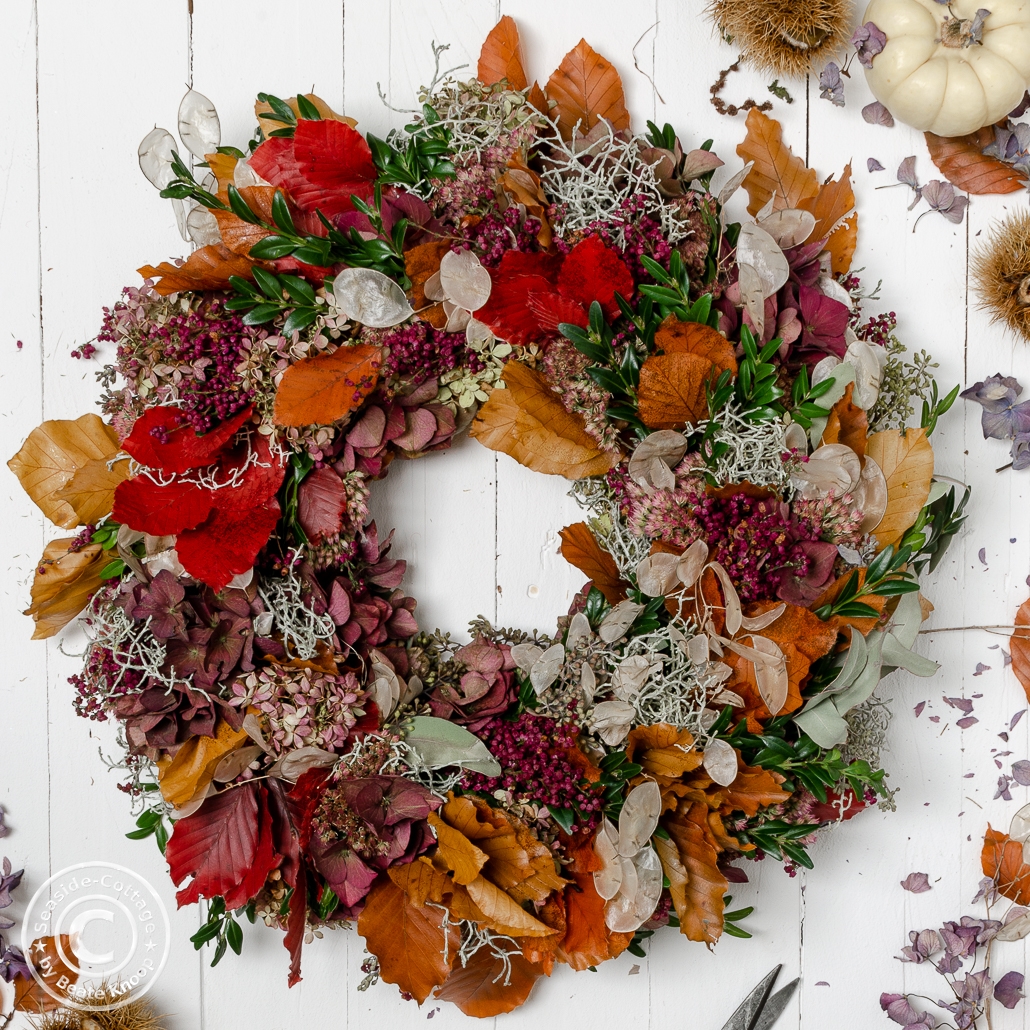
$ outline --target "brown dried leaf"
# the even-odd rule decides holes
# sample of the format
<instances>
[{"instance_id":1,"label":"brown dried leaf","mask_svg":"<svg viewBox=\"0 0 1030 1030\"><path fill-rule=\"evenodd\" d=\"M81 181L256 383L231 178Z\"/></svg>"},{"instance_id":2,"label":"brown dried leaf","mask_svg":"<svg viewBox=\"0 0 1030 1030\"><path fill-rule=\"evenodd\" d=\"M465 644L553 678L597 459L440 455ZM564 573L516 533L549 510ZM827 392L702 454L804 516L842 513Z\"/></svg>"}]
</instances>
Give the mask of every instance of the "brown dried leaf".
<instances>
[{"instance_id":1,"label":"brown dried leaf","mask_svg":"<svg viewBox=\"0 0 1030 1030\"><path fill-rule=\"evenodd\" d=\"M603 118L610 122L615 131L628 130L630 126L630 116L626 107L622 81L613 65L594 51L582 38L575 48L566 55L547 83L546 96L557 104L552 112L563 139L571 139L573 129L579 122L578 135L583 136Z\"/></svg>"},{"instance_id":2,"label":"brown dried leaf","mask_svg":"<svg viewBox=\"0 0 1030 1030\"><path fill-rule=\"evenodd\" d=\"M705 387L715 370L715 365L708 358L689 353L674 353L648 357L641 368L638 391L638 407L640 418L651 429L674 429L695 425L706 417L708 413Z\"/></svg>"},{"instance_id":3,"label":"brown dried leaf","mask_svg":"<svg viewBox=\"0 0 1030 1030\"><path fill-rule=\"evenodd\" d=\"M95 414L89 413L75 420L51 420L43 423L31 432L19 452L8 462L8 466L17 477L25 491L51 521L62 528L73 528L91 521L80 516L77 504L70 499L58 496L63 489L71 484L76 474L98 461L103 462L120 452L118 434ZM85 510L91 510L91 497L83 497L82 502ZM109 514L109 505L100 515ZM83 484L92 477L87 476Z\"/></svg>"},{"instance_id":4,"label":"brown dried leaf","mask_svg":"<svg viewBox=\"0 0 1030 1030\"><path fill-rule=\"evenodd\" d=\"M565 891L566 932L559 949L560 956L573 970L582 971L618 955L629 945L633 935L611 932L605 922L605 901L597 894L592 873L577 871L572 873L573 882Z\"/></svg>"},{"instance_id":5,"label":"brown dried leaf","mask_svg":"<svg viewBox=\"0 0 1030 1030\"><path fill-rule=\"evenodd\" d=\"M185 262L178 266L165 261L157 266L144 265L138 271L144 278L157 280L154 287L155 291L163 296L184 291L225 290L229 285L229 278L234 275L253 280L253 263L243 256L234 252L223 244L204 246L193 252Z\"/></svg>"},{"instance_id":6,"label":"brown dried leaf","mask_svg":"<svg viewBox=\"0 0 1030 1030\"><path fill-rule=\"evenodd\" d=\"M888 491L887 507L883 519L873 532L881 548L898 542L915 520L926 501L930 489L934 467L934 453L923 428L909 428L904 435L897 429L880 432L868 438L867 455L875 461L885 475Z\"/></svg>"},{"instance_id":7,"label":"brown dried leaf","mask_svg":"<svg viewBox=\"0 0 1030 1030\"><path fill-rule=\"evenodd\" d=\"M370 892L358 921L358 933L365 938L368 951L379 959L381 978L413 996L420 1005L434 989L446 981L460 945L460 935L456 926L443 927L445 912L430 906L417 907L391 879L384 877ZM443 959L446 944L448 960Z\"/></svg>"},{"instance_id":8,"label":"brown dried leaf","mask_svg":"<svg viewBox=\"0 0 1030 1030\"><path fill-rule=\"evenodd\" d=\"M343 122L354 128L358 125L357 120L337 113L323 100L314 93L302 94L318 111L323 120L331 120ZM272 114L272 108L268 103L256 100L254 108L258 122L266 136L273 131L284 128L290 128L285 123L275 119L260 117L264 114ZM297 97L286 98L285 102L299 119L300 115Z\"/></svg>"},{"instance_id":9,"label":"brown dried leaf","mask_svg":"<svg viewBox=\"0 0 1030 1030\"><path fill-rule=\"evenodd\" d=\"M31 616L36 624L32 639L44 639L54 635L85 609L93 595L102 584L100 574L110 559L98 544L88 545L75 552L67 551L74 538L60 538L47 544L42 558L37 566L31 590L32 605L23 613Z\"/></svg>"},{"instance_id":10,"label":"brown dried leaf","mask_svg":"<svg viewBox=\"0 0 1030 1030\"><path fill-rule=\"evenodd\" d=\"M216 769L224 757L244 744L249 738L245 730L234 730L223 720L217 725L214 737L194 736L179 748L174 757L166 757L157 761L161 794L165 800L177 807L182 807L206 790L212 782Z\"/></svg>"},{"instance_id":11,"label":"brown dried leaf","mask_svg":"<svg viewBox=\"0 0 1030 1030\"><path fill-rule=\"evenodd\" d=\"M55 493L55 498L66 502L72 506L81 525L96 523L112 511L115 488L129 476L129 459L123 459L109 465L109 459L94 459L77 471L67 485Z\"/></svg>"},{"instance_id":12,"label":"brown dried leaf","mask_svg":"<svg viewBox=\"0 0 1030 1030\"><path fill-rule=\"evenodd\" d=\"M668 783L699 767L704 759L702 753L695 748L693 736L685 729L681 730L669 724L661 723L648 726L639 726L630 731L626 744L627 760L641 765L646 773L656 778L659 783Z\"/></svg>"},{"instance_id":13,"label":"brown dried leaf","mask_svg":"<svg viewBox=\"0 0 1030 1030\"><path fill-rule=\"evenodd\" d=\"M465 966L457 964L444 984L434 994L435 999L453 1002L467 1016L486 1018L512 1011L527 1000L537 980L543 973L540 967L527 961L521 954L515 953L510 956L507 965L488 948L484 947L474 953Z\"/></svg>"},{"instance_id":14,"label":"brown dried leaf","mask_svg":"<svg viewBox=\"0 0 1030 1030\"><path fill-rule=\"evenodd\" d=\"M561 543L560 552L565 559L588 577L610 604L615 605L626 598L629 584L620 577L617 565L609 553L601 548L588 526L584 523L577 523L560 530Z\"/></svg>"},{"instance_id":15,"label":"brown dried leaf","mask_svg":"<svg viewBox=\"0 0 1030 1030\"><path fill-rule=\"evenodd\" d=\"M1020 607L1015 617L1014 624L1017 628L1010 639L1010 647L1012 663L1012 670L1023 687L1028 699L1030 699L1030 600L1026 600Z\"/></svg>"},{"instance_id":16,"label":"brown dried leaf","mask_svg":"<svg viewBox=\"0 0 1030 1030\"><path fill-rule=\"evenodd\" d=\"M947 180L957 187L971 194L1005 194L1019 191L1027 185L1026 178L1010 165L983 154L983 148L994 142L995 136L993 126L988 125L968 135L951 138L942 137L930 132L924 134L931 159Z\"/></svg>"},{"instance_id":17,"label":"brown dried leaf","mask_svg":"<svg viewBox=\"0 0 1030 1030\"><path fill-rule=\"evenodd\" d=\"M709 947L717 942L723 931L724 895L729 884L718 867L718 849L708 838L710 833L707 820L707 808L706 804L683 802L674 814L664 817L663 824L676 846L681 866L688 878L674 891L670 888L680 924L680 930L691 940L706 943ZM681 874L674 868L678 879Z\"/></svg>"},{"instance_id":18,"label":"brown dried leaf","mask_svg":"<svg viewBox=\"0 0 1030 1030\"><path fill-rule=\"evenodd\" d=\"M469 841L463 834L449 825L433 812L428 817L437 838L437 855L452 873L456 884L467 885L478 877L481 869L488 859L488 855Z\"/></svg>"},{"instance_id":19,"label":"brown dried leaf","mask_svg":"<svg viewBox=\"0 0 1030 1030\"><path fill-rule=\"evenodd\" d=\"M211 212L217 221L223 244L236 254L247 257L252 246L267 236L272 235L272 231L238 218L231 210L215 210ZM279 187L258 185L240 188L239 193L253 211L266 223L274 224L272 213L272 201ZM223 202L228 203L228 194L219 197Z\"/></svg>"},{"instance_id":20,"label":"brown dried leaf","mask_svg":"<svg viewBox=\"0 0 1030 1030\"><path fill-rule=\"evenodd\" d=\"M995 880L1000 893L1020 905L1030 905L1030 865L1025 864L1023 858L1023 845L988 825L981 854L982 868L985 875Z\"/></svg>"},{"instance_id":21,"label":"brown dried leaf","mask_svg":"<svg viewBox=\"0 0 1030 1030\"><path fill-rule=\"evenodd\" d=\"M379 347L363 344L341 346L331 354L323 354L301 360L288 367L281 380L275 398L273 419L276 425L285 426L329 425L354 410L371 391L378 380L382 352Z\"/></svg>"},{"instance_id":22,"label":"brown dried leaf","mask_svg":"<svg viewBox=\"0 0 1030 1030\"><path fill-rule=\"evenodd\" d=\"M215 152L204 156L211 172L217 180L219 192L227 190L228 185L234 184L235 169L239 159L232 155Z\"/></svg>"},{"instance_id":23,"label":"brown dried leaf","mask_svg":"<svg viewBox=\"0 0 1030 1030\"><path fill-rule=\"evenodd\" d=\"M620 456L614 452L602 451L596 441L587 433L582 415L567 412L541 375L516 361L506 363L502 377L508 389L495 389L481 409L470 430L470 435L489 448L506 453L533 471L559 475L574 480L605 473L617 463Z\"/></svg>"},{"instance_id":24,"label":"brown dried leaf","mask_svg":"<svg viewBox=\"0 0 1030 1030\"><path fill-rule=\"evenodd\" d=\"M785 778L777 773L758 767L750 767L741 760L736 778L730 786L722 789L721 793L725 799L721 807L721 813L728 814L739 811L753 818L761 808L784 803L789 799L791 793L780 788Z\"/></svg>"},{"instance_id":25,"label":"brown dried leaf","mask_svg":"<svg viewBox=\"0 0 1030 1030\"><path fill-rule=\"evenodd\" d=\"M756 108L752 108L746 117L747 134L743 142L737 146L736 152L743 161L754 161L754 165L743 183L749 197L748 212L754 217L775 193L774 210L800 207L802 202L818 195L819 185L815 171L807 167L802 159L794 155L782 139L782 128L779 122L769 118Z\"/></svg>"},{"instance_id":26,"label":"brown dried leaf","mask_svg":"<svg viewBox=\"0 0 1030 1030\"><path fill-rule=\"evenodd\" d=\"M849 447L861 457L866 454L868 423L866 412L852 403L854 383L848 383L844 394L833 406L827 418L827 423L822 436L822 444L841 443Z\"/></svg>"},{"instance_id":27,"label":"brown dried leaf","mask_svg":"<svg viewBox=\"0 0 1030 1030\"><path fill-rule=\"evenodd\" d=\"M721 333L707 325L695 322L683 322L675 315L669 315L661 324L655 334L655 346L666 354L681 353L694 354L707 359L713 363L717 372L728 371L735 376L737 372L737 364L733 345Z\"/></svg>"},{"instance_id":28,"label":"brown dried leaf","mask_svg":"<svg viewBox=\"0 0 1030 1030\"><path fill-rule=\"evenodd\" d=\"M858 214L854 213L843 222L829 237L826 247L831 259L831 269L834 274L844 274L848 272L851 266L857 245L857 232Z\"/></svg>"},{"instance_id":29,"label":"brown dried leaf","mask_svg":"<svg viewBox=\"0 0 1030 1030\"><path fill-rule=\"evenodd\" d=\"M510 16L504 15L486 37L480 54L477 69L477 79L486 85L492 85L506 79L509 89L519 91L524 90L528 85L522 58L520 38L516 23Z\"/></svg>"},{"instance_id":30,"label":"brown dried leaf","mask_svg":"<svg viewBox=\"0 0 1030 1030\"><path fill-rule=\"evenodd\" d=\"M30 948L34 964L49 987L58 995L63 995L69 1002L76 1001L72 989L79 978L79 971L66 965L61 956L72 958L76 955L75 946L77 936L61 934L59 950L57 937L42 937L33 941ZM61 1003L39 984L35 978L26 979L19 977L14 981L15 991L14 1010L37 1014L51 1011L60 1007Z\"/></svg>"},{"instance_id":31,"label":"brown dried leaf","mask_svg":"<svg viewBox=\"0 0 1030 1030\"><path fill-rule=\"evenodd\" d=\"M498 933L512 936L545 937L555 932L551 929L520 906L510 895L481 874L465 887L469 896L483 915L486 926Z\"/></svg>"},{"instance_id":32,"label":"brown dried leaf","mask_svg":"<svg viewBox=\"0 0 1030 1030\"><path fill-rule=\"evenodd\" d=\"M830 253L833 273L844 273L848 271L857 243L857 214L852 214L855 206L855 198L851 181L851 167L850 162L845 168L839 181L832 178L820 186L818 194L801 202L799 207L812 213L817 220L809 239L816 240L828 237L826 248Z\"/></svg>"},{"instance_id":33,"label":"brown dried leaf","mask_svg":"<svg viewBox=\"0 0 1030 1030\"><path fill-rule=\"evenodd\" d=\"M439 269L443 257L450 249L450 241L435 240L412 247L405 252L405 267L406 273L412 284L409 294L411 306L416 312L418 317L438 329L443 329L448 321L442 303L430 301L425 294L425 284Z\"/></svg>"}]
</instances>

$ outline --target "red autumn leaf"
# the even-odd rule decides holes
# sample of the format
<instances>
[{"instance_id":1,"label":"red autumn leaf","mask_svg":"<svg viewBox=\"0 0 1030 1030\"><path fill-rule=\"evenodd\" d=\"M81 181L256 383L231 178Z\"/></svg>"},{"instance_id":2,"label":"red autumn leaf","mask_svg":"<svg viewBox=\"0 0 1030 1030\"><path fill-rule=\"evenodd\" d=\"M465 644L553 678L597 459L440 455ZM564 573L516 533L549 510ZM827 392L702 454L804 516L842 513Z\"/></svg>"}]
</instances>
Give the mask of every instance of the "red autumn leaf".
<instances>
[{"instance_id":1,"label":"red autumn leaf","mask_svg":"<svg viewBox=\"0 0 1030 1030\"><path fill-rule=\"evenodd\" d=\"M272 821L265 798L265 788L254 783L226 790L208 799L197 812L176 822L165 855L173 882L177 887L189 876L193 880L176 894L179 907L196 902L201 898L224 897L228 910L246 905L261 889L269 872L276 866L278 859L272 845Z\"/></svg>"},{"instance_id":2,"label":"red autumn leaf","mask_svg":"<svg viewBox=\"0 0 1030 1030\"><path fill-rule=\"evenodd\" d=\"M223 511L247 511L268 501L275 496L285 477L285 467L282 456L272 452L268 437L255 433L246 441L221 457L216 478L221 483L230 482L239 468L245 469L243 476L231 486L213 491L214 508Z\"/></svg>"},{"instance_id":3,"label":"red autumn leaf","mask_svg":"<svg viewBox=\"0 0 1030 1030\"><path fill-rule=\"evenodd\" d=\"M628 268L615 251L608 248L599 236L591 236L578 243L565 258L558 279L558 291L564 296L577 302L587 309L594 300L599 302L607 319L612 320L618 315L619 309L615 299L616 292L629 301L634 291L634 282Z\"/></svg>"},{"instance_id":4,"label":"red autumn leaf","mask_svg":"<svg viewBox=\"0 0 1030 1030\"><path fill-rule=\"evenodd\" d=\"M122 448L142 465L169 473L179 473L213 464L228 443L251 417L253 409L249 406L203 435L197 435L191 426L182 419L180 409L168 406L155 406L146 410L135 422L131 432L122 444Z\"/></svg>"},{"instance_id":5,"label":"red autumn leaf","mask_svg":"<svg viewBox=\"0 0 1030 1030\"><path fill-rule=\"evenodd\" d=\"M520 38L515 21L509 16L504 15L490 32L483 44L477 67L477 79L486 85L492 85L506 79L509 89L519 91L524 90L528 83L522 59Z\"/></svg>"},{"instance_id":6,"label":"red autumn leaf","mask_svg":"<svg viewBox=\"0 0 1030 1030\"><path fill-rule=\"evenodd\" d=\"M945 138L930 132L924 134L931 159L947 180L957 187L971 194L1005 194L1019 191L1027 185L1026 176L1017 171L1013 166L983 154L983 149L995 141L994 126L988 125L971 134L952 138Z\"/></svg>"},{"instance_id":7,"label":"red autumn leaf","mask_svg":"<svg viewBox=\"0 0 1030 1030\"><path fill-rule=\"evenodd\" d=\"M185 531L177 537L176 549L180 562L190 575L217 590L223 589L234 577L251 569L279 519L280 505L273 499L251 509L236 510L215 508L207 520L195 529Z\"/></svg>"},{"instance_id":8,"label":"red autumn leaf","mask_svg":"<svg viewBox=\"0 0 1030 1030\"><path fill-rule=\"evenodd\" d=\"M185 263L178 266L165 261L157 266L145 265L137 270L144 278L157 280L154 287L156 293L164 296L185 291L219 290L228 288L231 275L253 280L253 262L243 255L235 253L223 244L214 244L200 248L192 253Z\"/></svg>"},{"instance_id":9,"label":"red autumn leaf","mask_svg":"<svg viewBox=\"0 0 1030 1030\"><path fill-rule=\"evenodd\" d=\"M513 1011L527 1000L542 971L538 965L529 962L517 952L510 955L507 964L488 947L482 947L474 953L465 966L457 962L444 984L435 991L434 998L454 1003L467 1016L485 1018Z\"/></svg>"},{"instance_id":10,"label":"red autumn leaf","mask_svg":"<svg viewBox=\"0 0 1030 1030\"><path fill-rule=\"evenodd\" d=\"M285 189L294 203L303 211L320 210L328 217L354 210L350 195L356 195L366 201L370 199L376 172L369 147L361 134L343 122L328 120L302 120L298 121L294 137L271 137L259 146L249 160L251 167L268 182Z\"/></svg>"},{"instance_id":11,"label":"red autumn leaf","mask_svg":"<svg viewBox=\"0 0 1030 1030\"><path fill-rule=\"evenodd\" d=\"M1010 639L1010 647L1012 662L1012 669L1030 700L1030 598L1020 606L1013 623L1017 627Z\"/></svg>"},{"instance_id":12,"label":"red autumn leaf","mask_svg":"<svg viewBox=\"0 0 1030 1030\"><path fill-rule=\"evenodd\" d=\"M298 490L298 521L310 540L317 545L324 537L339 532L342 516L347 507L347 492L339 475L331 468L326 466L314 470L305 477Z\"/></svg>"},{"instance_id":13,"label":"red autumn leaf","mask_svg":"<svg viewBox=\"0 0 1030 1030\"><path fill-rule=\"evenodd\" d=\"M485 324L499 337L515 345L523 345L548 335L528 305L529 295L555 293L561 257L543 253L525 254L515 251L507 251L496 268L490 270L492 288L488 302L476 312L476 318Z\"/></svg>"},{"instance_id":14,"label":"red autumn leaf","mask_svg":"<svg viewBox=\"0 0 1030 1030\"><path fill-rule=\"evenodd\" d=\"M115 490L112 517L132 529L156 536L175 535L198 526L207 519L214 505L212 493L190 482L174 481L167 485L159 485L144 474L121 483Z\"/></svg>"},{"instance_id":15,"label":"red autumn leaf","mask_svg":"<svg viewBox=\"0 0 1030 1030\"><path fill-rule=\"evenodd\" d=\"M569 323L585 329L589 323L587 310L576 301L565 297L555 291L533 292L526 295L526 304L538 327L547 335L558 335L560 323Z\"/></svg>"},{"instance_id":16,"label":"red autumn leaf","mask_svg":"<svg viewBox=\"0 0 1030 1030\"><path fill-rule=\"evenodd\" d=\"M369 345L359 344L354 346L342 346L331 354L304 359L291 365L282 376L274 403L274 422L281 426L329 425L355 409L377 384L381 362L381 348Z\"/></svg>"},{"instance_id":17,"label":"red autumn leaf","mask_svg":"<svg viewBox=\"0 0 1030 1030\"><path fill-rule=\"evenodd\" d=\"M627 596L628 584L620 577L617 565L611 555L601 548L593 534L585 523L576 523L561 530L561 554L566 560L585 574L612 605L616 604Z\"/></svg>"},{"instance_id":18,"label":"red autumn leaf","mask_svg":"<svg viewBox=\"0 0 1030 1030\"><path fill-rule=\"evenodd\" d=\"M630 129L630 117L626 107L622 81L613 65L594 51L582 38L578 45L564 57L559 67L551 76L546 87L547 96L556 103L553 115L563 138L570 139L574 127L578 124L578 135L583 136L602 118L607 120L615 131Z\"/></svg>"}]
</instances>

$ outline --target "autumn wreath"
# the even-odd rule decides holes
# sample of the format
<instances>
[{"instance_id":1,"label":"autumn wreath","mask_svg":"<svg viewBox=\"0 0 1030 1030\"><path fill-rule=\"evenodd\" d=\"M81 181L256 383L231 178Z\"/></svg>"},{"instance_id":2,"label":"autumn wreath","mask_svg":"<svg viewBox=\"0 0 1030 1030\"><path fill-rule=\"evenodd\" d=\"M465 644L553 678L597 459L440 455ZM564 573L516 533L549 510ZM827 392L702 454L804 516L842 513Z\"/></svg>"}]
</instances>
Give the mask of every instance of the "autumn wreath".
<instances>
[{"instance_id":1,"label":"autumn wreath","mask_svg":"<svg viewBox=\"0 0 1030 1030\"><path fill-rule=\"evenodd\" d=\"M806 845L819 829L891 798L877 759L890 712L876 685L894 667L930 676L936 664L910 651L925 610L915 575L939 559L965 502L934 477L930 434L956 393L940 398L925 353L906 361L892 314L862 319L860 281L849 270L858 232L849 172L824 182L783 144L777 123L752 110L740 170L712 192L722 162L706 145L685 151L671 125L634 135L616 70L582 41L542 88L525 78L515 25L505 17L486 40L476 79L434 81L406 132L364 137L314 95L258 98L256 137L243 149L222 145L216 111L195 91L180 106L179 137L154 129L139 149L143 171L171 202L194 251L186 261L150 267L106 314L99 340L116 346L99 415L43 423L10 464L32 497L57 525L77 532L46 547L31 590L37 638L53 634L81 612L89 647L74 685L80 714L119 722L139 830L164 848L180 905L204 900L208 919L194 941L240 951L242 913L284 930L292 985L300 978L301 945L321 928L356 921L370 956L364 968L422 1002L433 994L479 1017L516 1008L557 961L581 971L631 949L664 924L710 946L724 933L747 936L725 892L759 858L810 866ZM590 579L553 636L496 629L480 618L464 646L418 628L389 539L367 520L369 489L392 462L446 447L463 431L534 470L568 477L587 518L562 530L562 553ZM752 219L729 224L723 205L742 185Z\"/></svg>"}]
</instances>

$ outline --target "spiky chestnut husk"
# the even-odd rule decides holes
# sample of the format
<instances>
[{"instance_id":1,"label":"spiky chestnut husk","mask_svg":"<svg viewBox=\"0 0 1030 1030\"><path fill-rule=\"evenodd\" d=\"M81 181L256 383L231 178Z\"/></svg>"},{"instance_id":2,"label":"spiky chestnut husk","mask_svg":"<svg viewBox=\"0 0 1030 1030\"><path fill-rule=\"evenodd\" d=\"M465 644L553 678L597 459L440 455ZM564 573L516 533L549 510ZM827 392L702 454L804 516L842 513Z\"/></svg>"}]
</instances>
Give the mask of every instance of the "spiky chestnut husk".
<instances>
[{"instance_id":1,"label":"spiky chestnut husk","mask_svg":"<svg viewBox=\"0 0 1030 1030\"><path fill-rule=\"evenodd\" d=\"M1030 342L1030 212L1013 213L1002 223L992 229L989 238L973 253L972 270L975 287L980 296L980 306L991 314L992 322L1003 322L1015 334Z\"/></svg>"},{"instance_id":2,"label":"spiky chestnut husk","mask_svg":"<svg viewBox=\"0 0 1030 1030\"><path fill-rule=\"evenodd\" d=\"M107 1011L79 1011L61 1008L29 1019L35 1030L164 1030L163 1017L158 1015L152 1005L145 999L131 1001L119 1008ZM112 991L108 996L110 1001L116 1000L116 996Z\"/></svg>"},{"instance_id":3,"label":"spiky chestnut husk","mask_svg":"<svg viewBox=\"0 0 1030 1030\"><path fill-rule=\"evenodd\" d=\"M851 0L712 0L706 12L740 50L741 58L753 67L784 77L800 77L820 69L846 46L852 11Z\"/></svg>"}]
</instances>

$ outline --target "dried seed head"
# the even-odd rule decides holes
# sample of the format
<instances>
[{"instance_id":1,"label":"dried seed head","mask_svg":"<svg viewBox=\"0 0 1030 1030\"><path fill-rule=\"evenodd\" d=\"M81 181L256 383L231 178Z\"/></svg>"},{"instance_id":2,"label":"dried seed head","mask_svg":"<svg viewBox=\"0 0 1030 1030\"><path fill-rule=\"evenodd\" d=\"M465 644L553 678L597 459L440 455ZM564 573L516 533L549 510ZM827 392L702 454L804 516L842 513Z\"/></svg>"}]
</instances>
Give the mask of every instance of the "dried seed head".
<instances>
[{"instance_id":1,"label":"dried seed head","mask_svg":"<svg viewBox=\"0 0 1030 1030\"><path fill-rule=\"evenodd\" d=\"M1012 332L1030 343L1030 212L1013 213L992 230L988 240L974 253L972 270L975 286L980 296L980 305L992 315L992 321L1004 322Z\"/></svg>"},{"instance_id":2,"label":"dried seed head","mask_svg":"<svg viewBox=\"0 0 1030 1030\"><path fill-rule=\"evenodd\" d=\"M846 47L853 5L848 0L712 0L708 8L709 15L740 50L742 59L754 67L786 77L801 77L810 72L820 70L827 61Z\"/></svg>"}]
</instances>

